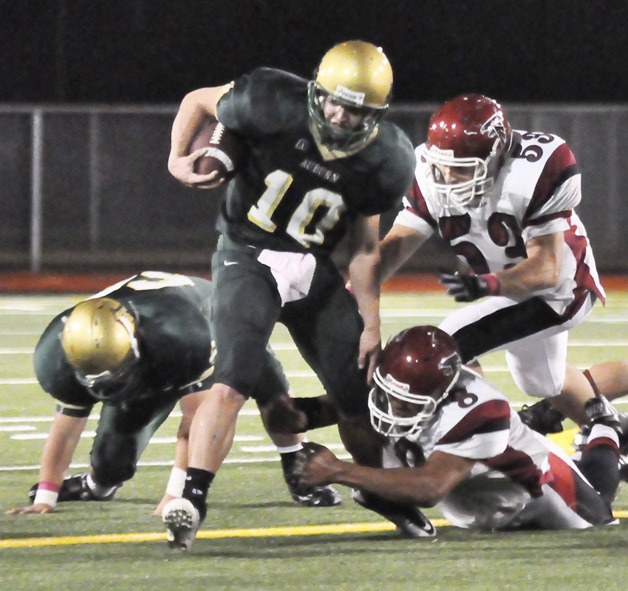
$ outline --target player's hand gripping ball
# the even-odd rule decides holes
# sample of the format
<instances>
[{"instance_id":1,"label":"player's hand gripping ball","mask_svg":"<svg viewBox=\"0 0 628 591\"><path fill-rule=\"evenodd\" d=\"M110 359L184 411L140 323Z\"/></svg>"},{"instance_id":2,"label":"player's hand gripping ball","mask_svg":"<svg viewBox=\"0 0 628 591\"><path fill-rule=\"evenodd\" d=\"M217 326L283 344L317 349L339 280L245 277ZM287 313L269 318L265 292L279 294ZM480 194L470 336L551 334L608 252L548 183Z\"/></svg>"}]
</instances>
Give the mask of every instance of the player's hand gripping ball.
<instances>
[{"instance_id":1,"label":"player's hand gripping ball","mask_svg":"<svg viewBox=\"0 0 628 591\"><path fill-rule=\"evenodd\" d=\"M235 134L227 129L220 123L214 119L208 119L202 124L190 145L189 154L201 148L205 148L205 153L194 162L194 172L198 174L207 175L217 170L219 179L227 180L235 174L244 157L245 151L245 146L242 140Z\"/></svg>"}]
</instances>

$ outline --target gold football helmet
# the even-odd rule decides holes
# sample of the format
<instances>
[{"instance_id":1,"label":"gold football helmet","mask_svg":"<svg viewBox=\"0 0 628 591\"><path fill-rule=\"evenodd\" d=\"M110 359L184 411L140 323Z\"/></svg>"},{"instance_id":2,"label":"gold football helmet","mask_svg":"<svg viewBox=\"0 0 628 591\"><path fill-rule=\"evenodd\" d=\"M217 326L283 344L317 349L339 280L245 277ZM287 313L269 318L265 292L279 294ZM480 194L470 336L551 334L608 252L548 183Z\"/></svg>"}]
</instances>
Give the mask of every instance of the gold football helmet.
<instances>
[{"instance_id":1,"label":"gold football helmet","mask_svg":"<svg viewBox=\"0 0 628 591\"><path fill-rule=\"evenodd\" d=\"M134 316L124 306L114 299L104 297L85 300L77 305L67 318L61 336L61 342L65 357L74 370L78 380L89 389L91 394L99 400L109 400L118 399L129 394L127 387L130 383L130 372L139 357L139 351L136 336L136 322Z\"/></svg>"},{"instance_id":2,"label":"gold football helmet","mask_svg":"<svg viewBox=\"0 0 628 591\"><path fill-rule=\"evenodd\" d=\"M331 48L324 56L315 73L315 79L310 82L308 88L308 106L310 117L325 142L335 144L342 149L354 149L367 141L375 132L379 123L389 106L393 80L392 68L382 49L366 41L354 40L341 43ZM362 121L358 128L350 130L334 128L326 120L323 108L328 97L352 109L363 111Z\"/></svg>"}]
</instances>

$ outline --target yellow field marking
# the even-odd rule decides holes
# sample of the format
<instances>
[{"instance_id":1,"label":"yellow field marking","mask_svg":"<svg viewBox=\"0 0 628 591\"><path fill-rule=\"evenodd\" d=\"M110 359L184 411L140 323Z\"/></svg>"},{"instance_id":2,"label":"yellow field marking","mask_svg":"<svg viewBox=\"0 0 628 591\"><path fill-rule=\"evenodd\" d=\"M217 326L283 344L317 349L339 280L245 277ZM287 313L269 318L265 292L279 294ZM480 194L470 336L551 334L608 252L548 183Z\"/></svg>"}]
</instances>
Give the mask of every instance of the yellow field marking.
<instances>
[{"instance_id":1,"label":"yellow field marking","mask_svg":"<svg viewBox=\"0 0 628 591\"><path fill-rule=\"evenodd\" d=\"M305 536L333 534L377 532L395 529L391 522L364 522L360 523L328 524L324 525L275 527L265 528L202 530L197 531L196 539L260 538L265 537ZM159 533L137 533L50 537L23 539L12 539L0 540L0 549L9 548L55 546L90 544L127 543L162 541L166 541L166 532ZM437 526L450 525L444 518L431 521Z\"/></svg>"},{"instance_id":2,"label":"yellow field marking","mask_svg":"<svg viewBox=\"0 0 628 591\"><path fill-rule=\"evenodd\" d=\"M242 529L199 530L195 539L216 539L249 538L329 535L353 533L373 533L393 530L395 526L389 522L360 522L335 524ZM72 536L8 539L0 540L0 549L30 548L60 546L95 544L136 543L166 541L166 533L148 532L144 533L130 533ZM452 525L447 520L438 518L431 520L435 527L446 527ZM614 511L615 518L628 519L628 511Z\"/></svg>"},{"instance_id":3,"label":"yellow field marking","mask_svg":"<svg viewBox=\"0 0 628 591\"><path fill-rule=\"evenodd\" d=\"M573 444L574 437L578 432L578 428L574 427L574 428L567 429L559 433L548 434L547 437L566 451L571 456L575 451Z\"/></svg>"},{"instance_id":4,"label":"yellow field marking","mask_svg":"<svg viewBox=\"0 0 628 591\"><path fill-rule=\"evenodd\" d=\"M196 539L260 538L265 537L307 536L333 534L376 532L391 530L396 526L389 522L363 522L359 523L329 524L323 525L238 529L201 530L197 532ZM152 533L132 533L74 536L67 536L0 540L0 549L9 548L55 546L90 544L127 543L162 541L166 541L166 532ZM449 522L443 519L436 519L431 522L436 526L449 526Z\"/></svg>"}]
</instances>

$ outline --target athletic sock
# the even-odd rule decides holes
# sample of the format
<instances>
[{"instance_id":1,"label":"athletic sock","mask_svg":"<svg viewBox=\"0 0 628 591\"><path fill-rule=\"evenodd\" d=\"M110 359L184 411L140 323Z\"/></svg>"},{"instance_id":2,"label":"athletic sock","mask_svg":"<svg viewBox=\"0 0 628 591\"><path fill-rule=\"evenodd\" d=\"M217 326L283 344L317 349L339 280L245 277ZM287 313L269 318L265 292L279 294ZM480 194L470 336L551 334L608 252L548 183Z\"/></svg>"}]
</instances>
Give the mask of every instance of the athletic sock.
<instances>
[{"instance_id":1,"label":"athletic sock","mask_svg":"<svg viewBox=\"0 0 628 591\"><path fill-rule=\"evenodd\" d=\"M610 505L614 499L620 481L618 439L616 432L610 427L603 425L594 425L592 429L578 465L581 471L593 486Z\"/></svg>"},{"instance_id":2,"label":"athletic sock","mask_svg":"<svg viewBox=\"0 0 628 591\"><path fill-rule=\"evenodd\" d=\"M281 447L277 446L277 450L279 453L283 472L285 477L291 476L296 458L297 452L302 449L302 445L303 444L299 443L292 446L286 447Z\"/></svg>"},{"instance_id":3,"label":"athletic sock","mask_svg":"<svg viewBox=\"0 0 628 591\"><path fill-rule=\"evenodd\" d=\"M206 470L194 468L188 468L185 484L183 490L183 497L191 501L194 506L198 511L202 522L206 515L207 510L206 499L208 491L215 477L215 474Z\"/></svg>"}]
</instances>

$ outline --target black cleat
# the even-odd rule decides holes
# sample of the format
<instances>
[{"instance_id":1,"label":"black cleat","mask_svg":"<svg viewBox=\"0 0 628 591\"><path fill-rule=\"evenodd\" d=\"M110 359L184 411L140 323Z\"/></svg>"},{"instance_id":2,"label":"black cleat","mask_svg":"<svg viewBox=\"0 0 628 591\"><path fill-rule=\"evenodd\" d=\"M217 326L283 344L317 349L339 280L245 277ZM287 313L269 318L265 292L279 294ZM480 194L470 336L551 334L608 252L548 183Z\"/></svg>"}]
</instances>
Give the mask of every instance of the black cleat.
<instances>
[{"instance_id":1,"label":"black cleat","mask_svg":"<svg viewBox=\"0 0 628 591\"><path fill-rule=\"evenodd\" d=\"M109 501L114 497L119 487L112 487L111 493L101 496L97 496L89 487L86 480L88 474L76 474L78 475L69 476L65 478L59 491L58 502L81 501ZM29 489L28 494L29 501L33 504L38 487L38 482Z\"/></svg>"},{"instance_id":2,"label":"black cleat","mask_svg":"<svg viewBox=\"0 0 628 591\"><path fill-rule=\"evenodd\" d=\"M562 421L565 419L564 415L554 408L551 404L548 399L544 399L529 406L524 404L518 414L522 422L531 429L544 435L551 433L558 433L563 431Z\"/></svg>"},{"instance_id":3,"label":"black cleat","mask_svg":"<svg viewBox=\"0 0 628 591\"><path fill-rule=\"evenodd\" d=\"M353 489L352 498L358 505L375 512L381 515L396 525L398 533L406 537L416 538L421 537L435 537L436 531L430 520L414 505L407 505L391 502L374 495Z\"/></svg>"},{"instance_id":4,"label":"black cleat","mask_svg":"<svg viewBox=\"0 0 628 591\"><path fill-rule=\"evenodd\" d=\"M340 495L335 488L329 485L325 486L313 486L309 487L298 484L298 478L294 476L289 476L283 475L292 499L298 505L310 507L327 507L340 505L342 500Z\"/></svg>"}]
</instances>

